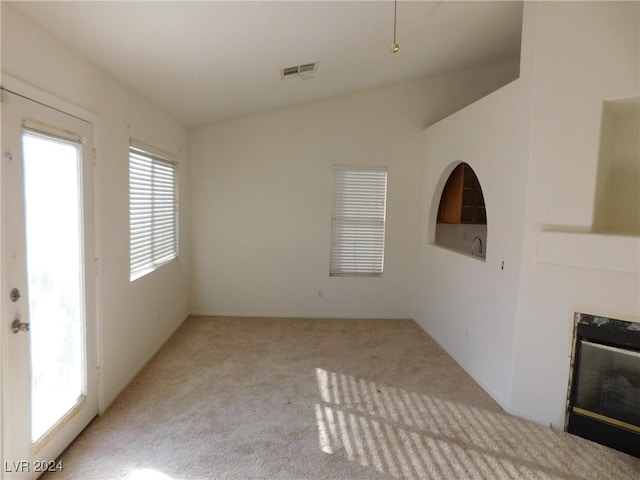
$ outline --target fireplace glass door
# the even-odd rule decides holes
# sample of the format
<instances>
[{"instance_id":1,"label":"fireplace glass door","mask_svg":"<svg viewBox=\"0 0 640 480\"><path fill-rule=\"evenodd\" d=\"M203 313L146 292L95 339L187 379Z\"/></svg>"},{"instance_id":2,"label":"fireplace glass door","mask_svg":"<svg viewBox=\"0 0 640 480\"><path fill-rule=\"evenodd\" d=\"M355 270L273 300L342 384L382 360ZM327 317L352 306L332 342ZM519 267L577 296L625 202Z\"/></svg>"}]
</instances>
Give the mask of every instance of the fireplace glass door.
<instances>
[{"instance_id":1,"label":"fireplace glass door","mask_svg":"<svg viewBox=\"0 0 640 480\"><path fill-rule=\"evenodd\" d=\"M581 339L577 367L578 371L573 408L574 413L586 416L618 426L636 432L640 432L640 352L596 343Z\"/></svg>"}]
</instances>

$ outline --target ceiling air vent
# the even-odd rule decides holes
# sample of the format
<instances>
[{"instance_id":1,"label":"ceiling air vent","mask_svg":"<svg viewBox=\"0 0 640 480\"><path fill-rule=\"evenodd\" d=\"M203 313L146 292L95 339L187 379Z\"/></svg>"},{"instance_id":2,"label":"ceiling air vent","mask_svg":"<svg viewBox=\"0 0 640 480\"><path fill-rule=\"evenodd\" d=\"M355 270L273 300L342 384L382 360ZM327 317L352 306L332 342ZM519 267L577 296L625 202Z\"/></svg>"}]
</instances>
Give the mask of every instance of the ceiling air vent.
<instances>
[{"instance_id":1,"label":"ceiling air vent","mask_svg":"<svg viewBox=\"0 0 640 480\"><path fill-rule=\"evenodd\" d=\"M311 72L315 72L316 70L316 63L310 63L308 64L300 65L299 69L299 73L301 74Z\"/></svg>"},{"instance_id":2,"label":"ceiling air vent","mask_svg":"<svg viewBox=\"0 0 640 480\"><path fill-rule=\"evenodd\" d=\"M296 66L292 67L282 68L282 77L286 77L299 74L299 66Z\"/></svg>"},{"instance_id":3,"label":"ceiling air vent","mask_svg":"<svg viewBox=\"0 0 640 480\"><path fill-rule=\"evenodd\" d=\"M282 67L281 74L281 78L302 77L311 75L317 71L318 62L304 64L283 68Z\"/></svg>"}]
</instances>

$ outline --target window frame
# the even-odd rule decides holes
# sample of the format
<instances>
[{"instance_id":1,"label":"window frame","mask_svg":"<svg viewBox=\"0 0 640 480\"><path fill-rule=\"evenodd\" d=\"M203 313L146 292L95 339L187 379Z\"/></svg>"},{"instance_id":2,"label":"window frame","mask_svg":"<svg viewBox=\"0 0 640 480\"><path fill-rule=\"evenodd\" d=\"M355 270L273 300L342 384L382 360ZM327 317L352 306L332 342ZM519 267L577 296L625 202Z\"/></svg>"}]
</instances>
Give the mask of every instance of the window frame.
<instances>
[{"instance_id":1,"label":"window frame","mask_svg":"<svg viewBox=\"0 0 640 480\"><path fill-rule=\"evenodd\" d=\"M131 139L129 147L129 199L128 203L129 217L129 277L132 282L158 269L162 266L178 258L179 253L178 184L178 164L174 156L156 148ZM150 220L149 230L142 240L134 241L134 235L142 235L141 228L133 219L134 213L133 196L149 193L151 205L148 209ZM148 183L149 191L143 193L140 181L140 175L148 172L142 172L140 163L147 161L151 169L149 177L145 179ZM171 226L168 233L163 235L157 231L167 228L167 217ZM134 260L134 251L137 257L141 256L145 257L146 261ZM157 207L157 203L165 203L165 208L161 209ZM148 251L141 250L145 243L148 243ZM166 207L167 200L171 202L169 212ZM133 181L134 175L138 175L138 182ZM134 166L134 158L138 165ZM138 189L134 190L137 182Z\"/></svg>"},{"instance_id":2,"label":"window frame","mask_svg":"<svg viewBox=\"0 0 640 480\"><path fill-rule=\"evenodd\" d=\"M383 275L386 243L386 216L388 189L388 168L384 166L358 165L332 165L331 239L329 277L379 277ZM353 191L354 185L344 186L351 181L357 185ZM348 232L342 236L339 231L342 228ZM374 180L382 174L382 188L380 188L380 178ZM382 202L376 206L371 202ZM354 215L345 215L345 211ZM346 253L351 248L351 254Z\"/></svg>"}]
</instances>

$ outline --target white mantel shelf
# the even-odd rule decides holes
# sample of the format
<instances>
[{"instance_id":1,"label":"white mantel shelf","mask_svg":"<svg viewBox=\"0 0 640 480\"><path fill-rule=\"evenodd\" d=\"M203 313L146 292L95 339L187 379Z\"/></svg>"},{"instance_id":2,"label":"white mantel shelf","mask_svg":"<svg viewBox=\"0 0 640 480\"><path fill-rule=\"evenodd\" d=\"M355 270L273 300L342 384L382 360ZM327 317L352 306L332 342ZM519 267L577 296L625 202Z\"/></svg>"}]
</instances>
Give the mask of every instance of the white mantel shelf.
<instances>
[{"instance_id":1,"label":"white mantel shelf","mask_svg":"<svg viewBox=\"0 0 640 480\"><path fill-rule=\"evenodd\" d=\"M538 249L538 260L543 263L605 271L632 273L637 274L640 270L640 237L598 233L569 232L557 231L544 231L540 233Z\"/></svg>"}]
</instances>

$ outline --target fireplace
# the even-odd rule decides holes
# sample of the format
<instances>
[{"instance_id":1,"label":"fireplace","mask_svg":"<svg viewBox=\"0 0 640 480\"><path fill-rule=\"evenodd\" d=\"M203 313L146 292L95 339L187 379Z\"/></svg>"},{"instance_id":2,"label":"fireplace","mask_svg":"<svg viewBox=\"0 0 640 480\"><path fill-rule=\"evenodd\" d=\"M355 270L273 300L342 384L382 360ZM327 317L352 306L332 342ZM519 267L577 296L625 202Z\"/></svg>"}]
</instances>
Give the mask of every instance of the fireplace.
<instances>
[{"instance_id":1,"label":"fireplace","mask_svg":"<svg viewBox=\"0 0 640 480\"><path fill-rule=\"evenodd\" d=\"M586 314L576 313L575 318L575 326L572 371L569 388L566 430L571 433L630 454L640 458L640 323L630 322Z\"/></svg>"}]
</instances>

